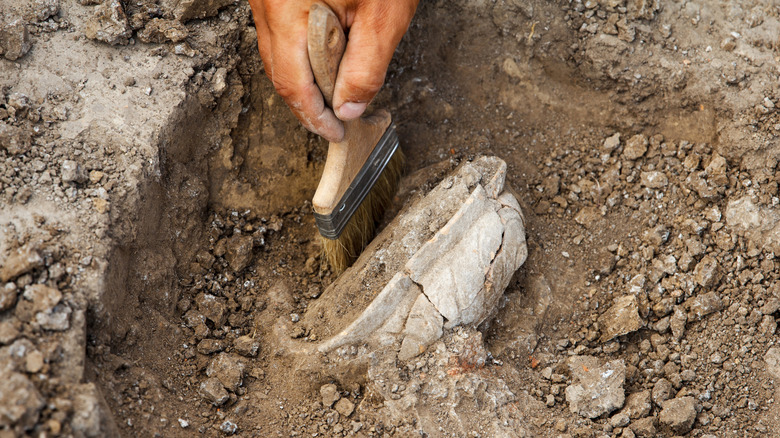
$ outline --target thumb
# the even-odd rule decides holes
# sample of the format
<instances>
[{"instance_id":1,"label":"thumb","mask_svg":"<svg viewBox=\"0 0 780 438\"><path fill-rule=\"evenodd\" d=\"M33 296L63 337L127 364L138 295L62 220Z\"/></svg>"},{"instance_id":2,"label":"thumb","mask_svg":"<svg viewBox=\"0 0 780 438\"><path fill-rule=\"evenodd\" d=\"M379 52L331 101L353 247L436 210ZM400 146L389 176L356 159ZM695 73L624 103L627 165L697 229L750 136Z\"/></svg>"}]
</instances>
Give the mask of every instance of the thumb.
<instances>
[{"instance_id":1,"label":"thumb","mask_svg":"<svg viewBox=\"0 0 780 438\"><path fill-rule=\"evenodd\" d=\"M367 1L360 3L354 14L354 19L349 29L348 40L344 55L340 64L335 86L333 104L337 117L342 120L352 120L360 117L383 84L386 72L396 47L406 31L416 8L417 1Z\"/></svg>"}]
</instances>

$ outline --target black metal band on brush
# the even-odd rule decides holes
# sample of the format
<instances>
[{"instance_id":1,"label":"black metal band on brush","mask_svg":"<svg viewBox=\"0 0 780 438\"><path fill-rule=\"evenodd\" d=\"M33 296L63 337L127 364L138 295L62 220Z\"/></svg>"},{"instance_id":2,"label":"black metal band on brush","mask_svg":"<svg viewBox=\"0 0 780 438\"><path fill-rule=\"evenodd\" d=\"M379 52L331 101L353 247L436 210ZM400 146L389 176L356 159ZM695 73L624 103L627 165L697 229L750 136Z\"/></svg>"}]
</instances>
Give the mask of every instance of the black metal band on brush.
<instances>
[{"instance_id":1,"label":"black metal band on brush","mask_svg":"<svg viewBox=\"0 0 780 438\"><path fill-rule=\"evenodd\" d=\"M369 157L332 212L328 214L314 213L315 220L321 235L329 239L338 239L348 222L365 198L370 192L388 164L399 145L399 140L392 122Z\"/></svg>"}]
</instances>

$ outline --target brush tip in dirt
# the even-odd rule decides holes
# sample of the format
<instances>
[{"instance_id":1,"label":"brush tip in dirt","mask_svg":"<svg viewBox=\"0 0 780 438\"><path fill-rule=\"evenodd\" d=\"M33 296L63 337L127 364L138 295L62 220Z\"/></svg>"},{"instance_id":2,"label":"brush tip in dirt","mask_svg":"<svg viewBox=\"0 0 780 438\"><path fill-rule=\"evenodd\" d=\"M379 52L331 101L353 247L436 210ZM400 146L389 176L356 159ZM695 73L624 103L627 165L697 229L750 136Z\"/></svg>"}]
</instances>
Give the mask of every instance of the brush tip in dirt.
<instances>
[{"instance_id":1,"label":"brush tip in dirt","mask_svg":"<svg viewBox=\"0 0 780 438\"><path fill-rule=\"evenodd\" d=\"M393 155L378 180L348 222L340 235L337 239L330 239L320 235L324 254L334 273L339 274L348 268L356 259L373 237L377 224L392 201L393 196L397 190L405 160L403 153L399 147Z\"/></svg>"}]
</instances>

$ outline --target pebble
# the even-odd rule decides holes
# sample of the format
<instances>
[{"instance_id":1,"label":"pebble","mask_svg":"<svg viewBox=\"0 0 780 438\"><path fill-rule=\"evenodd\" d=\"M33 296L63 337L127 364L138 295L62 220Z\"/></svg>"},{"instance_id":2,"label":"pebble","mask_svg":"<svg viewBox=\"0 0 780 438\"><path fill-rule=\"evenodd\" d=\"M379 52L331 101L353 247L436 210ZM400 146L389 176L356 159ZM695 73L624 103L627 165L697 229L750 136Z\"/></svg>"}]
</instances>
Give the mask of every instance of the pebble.
<instances>
[{"instance_id":1,"label":"pebble","mask_svg":"<svg viewBox=\"0 0 780 438\"><path fill-rule=\"evenodd\" d=\"M220 425L220 430L227 435L232 435L236 433L238 429L238 428L237 424L232 421L228 420L226 420Z\"/></svg>"},{"instance_id":2,"label":"pebble","mask_svg":"<svg viewBox=\"0 0 780 438\"><path fill-rule=\"evenodd\" d=\"M38 373L43 367L44 363L44 359L43 354L39 351L35 350L28 353L25 358L25 371L29 373Z\"/></svg>"},{"instance_id":3,"label":"pebble","mask_svg":"<svg viewBox=\"0 0 780 438\"><path fill-rule=\"evenodd\" d=\"M601 330L601 342L605 342L620 336L634 332L645 325L640 317L637 299L635 295L625 295L616 299L613 305L599 317L599 326Z\"/></svg>"},{"instance_id":4,"label":"pebble","mask_svg":"<svg viewBox=\"0 0 780 438\"><path fill-rule=\"evenodd\" d=\"M0 345L6 345L12 342L18 337L19 333L18 329L14 325L10 320L0 321Z\"/></svg>"},{"instance_id":5,"label":"pebble","mask_svg":"<svg viewBox=\"0 0 780 438\"><path fill-rule=\"evenodd\" d=\"M693 278L695 282L704 288L708 289L716 285L720 278L719 262L713 257L706 255L696 266L693 273Z\"/></svg>"},{"instance_id":6,"label":"pebble","mask_svg":"<svg viewBox=\"0 0 780 438\"><path fill-rule=\"evenodd\" d=\"M88 180L88 175L82 165L72 160L66 160L62 162L60 170L61 176L61 180L66 183L71 183L80 184Z\"/></svg>"},{"instance_id":7,"label":"pebble","mask_svg":"<svg viewBox=\"0 0 780 438\"><path fill-rule=\"evenodd\" d=\"M0 380L0 405L2 412L0 419L0 425L11 428L15 425L19 426L21 430L30 429L37 423L40 411L46 404L33 383L24 375L16 372L4 372L5 375Z\"/></svg>"},{"instance_id":8,"label":"pebble","mask_svg":"<svg viewBox=\"0 0 780 438\"><path fill-rule=\"evenodd\" d=\"M626 143L623 153L624 157L630 160L635 160L641 157L646 153L648 145L648 141L647 137L641 134L639 134L630 138Z\"/></svg>"},{"instance_id":9,"label":"pebble","mask_svg":"<svg viewBox=\"0 0 780 438\"><path fill-rule=\"evenodd\" d=\"M341 415L345 417L349 417L353 412L355 406L353 402L346 398L342 398L336 402L335 409Z\"/></svg>"},{"instance_id":10,"label":"pebble","mask_svg":"<svg viewBox=\"0 0 780 438\"><path fill-rule=\"evenodd\" d=\"M255 339L250 336L241 336L234 341L234 347L237 352L242 355L248 357L253 357L257 356L260 346L259 341Z\"/></svg>"},{"instance_id":11,"label":"pebble","mask_svg":"<svg viewBox=\"0 0 780 438\"><path fill-rule=\"evenodd\" d=\"M43 266L43 259L37 249L27 245L11 253L0 265L0 282L6 282L31 271L35 269Z\"/></svg>"},{"instance_id":12,"label":"pebble","mask_svg":"<svg viewBox=\"0 0 780 438\"><path fill-rule=\"evenodd\" d=\"M606 139L603 144L603 149L608 152L614 151L616 149L620 146L620 133L616 133Z\"/></svg>"},{"instance_id":13,"label":"pebble","mask_svg":"<svg viewBox=\"0 0 780 438\"><path fill-rule=\"evenodd\" d=\"M341 397L335 384L328 384L321 386L320 391L323 406L328 408L332 406L337 401L341 398Z\"/></svg>"},{"instance_id":14,"label":"pebble","mask_svg":"<svg viewBox=\"0 0 780 438\"><path fill-rule=\"evenodd\" d=\"M625 381L625 365L623 360L615 360L599 366L597 359L589 356L575 356L568 359L568 366L577 383L568 386L565 391L566 398L571 412L589 418L595 418L618 409L622 407L625 400L623 385Z\"/></svg>"},{"instance_id":15,"label":"pebble","mask_svg":"<svg viewBox=\"0 0 780 438\"><path fill-rule=\"evenodd\" d=\"M246 268L251 262L252 258L253 238L249 235L234 235L226 241L225 255L224 256L229 265L234 272L239 272Z\"/></svg>"},{"instance_id":16,"label":"pebble","mask_svg":"<svg viewBox=\"0 0 780 438\"><path fill-rule=\"evenodd\" d=\"M672 397L673 389L671 382L664 378L662 378L657 381L653 387L652 392L652 399L655 404L659 406L665 401Z\"/></svg>"},{"instance_id":17,"label":"pebble","mask_svg":"<svg viewBox=\"0 0 780 438\"><path fill-rule=\"evenodd\" d=\"M682 435L688 433L692 427L696 417L696 402L694 398L689 396L685 396L665 401L661 405L662 409L658 417L661 424L675 434Z\"/></svg>"},{"instance_id":18,"label":"pebble","mask_svg":"<svg viewBox=\"0 0 780 438\"><path fill-rule=\"evenodd\" d=\"M211 377L203 381L200 386L199 391L203 398L217 406L220 406L229 400L230 396L224 387L217 378Z\"/></svg>"},{"instance_id":19,"label":"pebble","mask_svg":"<svg viewBox=\"0 0 780 438\"><path fill-rule=\"evenodd\" d=\"M206 375L210 377L216 377L226 389L235 392L242 383L245 372L245 366L236 355L224 352L217 355L209 364L206 371Z\"/></svg>"},{"instance_id":20,"label":"pebble","mask_svg":"<svg viewBox=\"0 0 780 438\"><path fill-rule=\"evenodd\" d=\"M197 351L202 354L208 355L224 350L226 346L225 341L221 340L213 339L203 339L198 343L197 347Z\"/></svg>"},{"instance_id":21,"label":"pebble","mask_svg":"<svg viewBox=\"0 0 780 438\"><path fill-rule=\"evenodd\" d=\"M8 310L14 307L17 301L17 287L15 283L10 282L0 287L0 312L3 311Z\"/></svg>"},{"instance_id":22,"label":"pebble","mask_svg":"<svg viewBox=\"0 0 780 438\"><path fill-rule=\"evenodd\" d=\"M626 414L631 419L638 419L647 416L650 412L652 407L651 396L651 390L646 390L630 394L626 399L625 405L621 412ZM618 428L623 426L614 426Z\"/></svg>"},{"instance_id":23,"label":"pebble","mask_svg":"<svg viewBox=\"0 0 780 438\"><path fill-rule=\"evenodd\" d=\"M724 306L722 301L716 292L707 292L709 293L697 295L686 302L686 306L688 309L688 318L691 319L699 320L712 313L722 310Z\"/></svg>"}]
</instances>

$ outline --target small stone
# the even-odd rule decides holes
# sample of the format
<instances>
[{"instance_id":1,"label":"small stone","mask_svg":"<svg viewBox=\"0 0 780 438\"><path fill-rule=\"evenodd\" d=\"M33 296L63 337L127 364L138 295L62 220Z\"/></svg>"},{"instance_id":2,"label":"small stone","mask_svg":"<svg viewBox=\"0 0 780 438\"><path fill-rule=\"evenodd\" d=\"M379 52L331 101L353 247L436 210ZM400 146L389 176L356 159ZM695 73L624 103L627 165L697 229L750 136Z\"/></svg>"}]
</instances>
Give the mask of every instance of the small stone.
<instances>
[{"instance_id":1,"label":"small stone","mask_svg":"<svg viewBox=\"0 0 780 438\"><path fill-rule=\"evenodd\" d=\"M72 160L66 160L62 162L60 172L62 181L66 183L75 183L80 184L88 180L88 175L82 165Z\"/></svg>"},{"instance_id":2,"label":"small stone","mask_svg":"<svg viewBox=\"0 0 780 438\"><path fill-rule=\"evenodd\" d=\"M767 372L772 375L776 379L780 379L780 348L776 347L772 347L767 350L764 356L764 360L767 365Z\"/></svg>"},{"instance_id":3,"label":"small stone","mask_svg":"<svg viewBox=\"0 0 780 438\"><path fill-rule=\"evenodd\" d=\"M225 420L220 426L220 430L227 435L232 435L236 433L238 428L237 424L232 421L228 420Z\"/></svg>"},{"instance_id":4,"label":"small stone","mask_svg":"<svg viewBox=\"0 0 780 438\"><path fill-rule=\"evenodd\" d=\"M337 401L341 398L341 397L335 384L325 384L320 389L320 393L322 400L323 405L328 408L332 406Z\"/></svg>"},{"instance_id":5,"label":"small stone","mask_svg":"<svg viewBox=\"0 0 780 438\"><path fill-rule=\"evenodd\" d=\"M159 18L154 18L145 24L145 27L137 33L138 38L141 42L148 43L153 43L157 44L171 42L177 43L186 39L189 33L186 27L176 20L167 20Z\"/></svg>"},{"instance_id":6,"label":"small stone","mask_svg":"<svg viewBox=\"0 0 780 438\"><path fill-rule=\"evenodd\" d=\"M31 428L37 423L40 410L44 407L45 402L33 383L24 375L16 372L5 373L5 374L0 381L0 428L13 430L14 426L20 427L22 430Z\"/></svg>"},{"instance_id":7,"label":"small stone","mask_svg":"<svg viewBox=\"0 0 780 438\"><path fill-rule=\"evenodd\" d=\"M220 406L229 400L230 396L223 386L217 378L212 377L203 381L200 386L199 391L203 398L217 406Z\"/></svg>"},{"instance_id":8,"label":"small stone","mask_svg":"<svg viewBox=\"0 0 780 438\"><path fill-rule=\"evenodd\" d=\"M652 398L654 403L659 406L665 401L672 397L673 392L673 388L671 382L664 378L660 378L655 384L652 390Z\"/></svg>"},{"instance_id":9,"label":"small stone","mask_svg":"<svg viewBox=\"0 0 780 438\"><path fill-rule=\"evenodd\" d=\"M623 153L624 157L630 160L634 160L639 158L643 156L647 151L648 141L647 137L641 134L639 134L630 138L626 143Z\"/></svg>"},{"instance_id":10,"label":"small stone","mask_svg":"<svg viewBox=\"0 0 780 438\"><path fill-rule=\"evenodd\" d=\"M725 50L726 51L733 51L736 47L736 41L731 37L726 37L721 41L720 45L721 49Z\"/></svg>"},{"instance_id":11,"label":"small stone","mask_svg":"<svg viewBox=\"0 0 780 438\"><path fill-rule=\"evenodd\" d=\"M651 391L648 390L643 391L631 394L626 398L625 406L621 412L626 414L629 418L634 419L642 418L648 415L652 408ZM615 426L619 428L623 426Z\"/></svg>"},{"instance_id":12,"label":"small stone","mask_svg":"<svg viewBox=\"0 0 780 438\"><path fill-rule=\"evenodd\" d=\"M31 246L27 245L11 253L0 265L0 282L6 282L31 271L39 267L43 266L43 259L37 249L32 248Z\"/></svg>"},{"instance_id":13,"label":"small stone","mask_svg":"<svg viewBox=\"0 0 780 438\"><path fill-rule=\"evenodd\" d=\"M0 288L0 312L10 309L14 307L17 301L17 287L15 283L9 282Z\"/></svg>"},{"instance_id":14,"label":"small stone","mask_svg":"<svg viewBox=\"0 0 780 438\"><path fill-rule=\"evenodd\" d=\"M248 357L253 357L257 356L260 346L259 341L249 336L241 336L234 341L234 347L237 352L242 355Z\"/></svg>"},{"instance_id":15,"label":"small stone","mask_svg":"<svg viewBox=\"0 0 780 438\"><path fill-rule=\"evenodd\" d=\"M223 386L234 393L242 383L244 375L245 369L244 365L237 356L227 353L219 353L210 363L206 371L207 377L216 377Z\"/></svg>"},{"instance_id":16,"label":"small stone","mask_svg":"<svg viewBox=\"0 0 780 438\"><path fill-rule=\"evenodd\" d=\"M610 418L610 425L614 428L620 427L624 427L630 423L630 419L629 415L625 413L625 408L624 410L616 414Z\"/></svg>"},{"instance_id":17,"label":"small stone","mask_svg":"<svg viewBox=\"0 0 780 438\"><path fill-rule=\"evenodd\" d=\"M620 146L620 133L616 133L606 139L603 144L603 149L608 152L614 151L616 149Z\"/></svg>"},{"instance_id":18,"label":"small stone","mask_svg":"<svg viewBox=\"0 0 780 438\"><path fill-rule=\"evenodd\" d=\"M635 295L626 295L616 299L614 304L603 314L599 318L599 325L602 333L601 342L605 342L615 338L615 337L631 333L639 329L644 325L642 320L639 315L639 311L637 299Z\"/></svg>"},{"instance_id":19,"label":"small stone","mask_svg":"<svg viewBox=\"0 0 780 438\"><path fill-rule=\"evenodd\" d=\"M59 304L49 311L38 312L35 316L35 320L44 330L59 331L65 331L70 327L69 322L69 317L72 311L68 305L62 303Z\"/></svg>"},{"instance_id":20,"label":"small stone","mask_svg":"<svg viewBox=\"0 0 780 438\"><path fill-rule=\"evenodd\" d=\"M127 45L132 34L132 30L129 25L127 17L119 0L108 0L94 8L94 15L89 18L85 26L85 34L87 38L104 42L113 45Z\"/></svg>"},{"instance_id":21,"label":"small stone","mask_svg":"<svg viewBox=\"0 0 780 438\"><path fill-rule=\"evenodd\" d=\"M30 150L32 141L30 133L18 127L0 121L0 147L6 150L10 155L18 155L26 153Z\"/></svg>"},{"instance_id":22,"label":"small stone","mask_svg":"<svg viewBox=\"0 0 780 438\"><path fill-rule=\"evenodd\" d=\"M198 343L197 350L200 354L209 355L218 352L223 351L226 346L224 340L210 339L203 339Z\"/></svg>"},{"instance_id":23,"label":"small stone","mask_svg":"<svg viewBox=\"0 0 780 438\"><path fill-rule=\"evenodd\" d=\"M694 281L704 288L710 288L716 285L720 279L720 274L718 261L714 258L708 255L707 255L697 264L693 274Z\"/></svg>"},{"instance_id":24,"label":"small stone","mask_svg":"<svg viewBox=\"0 0 780 438\"><path fill-rule=\"evenodd\" d=\"M589 418L595 418L618 409L623 406L625 399L623 388L625 380L625 366L623 360L614 360L599 367L596 359L586 356L576 356L569 358L568 366L578 382L567 387L565 391L566 398L571 412Z\"/></svg>"},{"instance_id":25,"label":"small stone","mask_svg":"<svg viewBox=\"0 0 780 438\"><path fill-rule=\"evenodd\" d=\"M675 306L674 312L670 318L670 326L674 337L678 342L684 334L687 321L687 317L686 315L679 306Z\"/></svg>"},{"instance_id":26,"label":"small stone","mask_svg":"<svg viewBox=\"0 0 780 438\"><path fill-rule=\"evenodd\" d=\"M253 238L249 235L235 235L227 240L226 245L225 259L228 263L234 272L239 272L248 266L252 259Z\"/></svg>"},{"instance_id":27,"label":"small stone","mask_svg":"<svg viewBox=\"0 0 780 438\"><path fill-rule=\"evenodd\" d=\"M716 292L708 292L708 293L696 296L690 299L685 303L688 310L688 318L691 319L699 320L712 313L722 310L723 306L722 301Z\"/></svg>"},{"instance_id":28,"label":"small stone","mask_svg":"<svg viewBox=\"0 0 780 438\"><path fill-rule=\"evenodd\" d=\"M19 331L10 320L0 321L0 345L5 345L9 344L15 340L19 335Z\"/></svg>"},{"instance_id":29,"label":"small stone","mask_svg":"<svg viewBox=\"0 0 780 438\"><path fill-rule=\"evenodd\" d=\"M39 351L35 350L28 353L25 358L25 371L29 373L36 373L40 371L43 367L44 363L44 359L43 354Z\"/></svg>"},{"instance_id":30,"label":"small stone","mask_svg":"<svg viewBox=\"0 0 780 438\"><path fill-rule=\"evenodd\" d=\"M198 306L198 309L203 316L213 322L218 328L223 326L225 324L227 317L227 310L223 298L218 298L210 294L199 294L196 298L196 302Z\"/></svg>"},{"instance_id":31,"label":"small stone","mask_svg":"<svg viewBox=\"0 0 780 438\"><path fill-rule=\"evenodd\" d=\"M32 47L32 43L29 31L25 22L18 18L9 22L5 22L5 17L0 17L0 52L8 61L15 61L24 56Z\"/></svg>"},{"instance_id":32,"label":"small stone","mask_svg":"<svg viewBox=\"0 0 780 438\"><path fill-rule=\"evenodd\" d=\"M641 184L649 188L659 189L668 186L668 179L666 175L662 172L658 171L647 171L640 174L640 180Z\"/></svg>"},{"instance_id":33,"label":"small stone","mask_svg":"<svg viewBox=\"0 0 780 438\"><path fill-rule=\"evenodd\" d=\"M354 403L346 398L342 398L336 402L335 409L341 415L345 417L349 417L353 413L354 409Z\"/></svg>"},{"instance_id":34,"label":"small stone","mask_svg":"<svg viewBox=\"0 0 780 438\"><path fill-rule=\"evenodd\" d=\"M662 409L658 417L661 424L672 432L678 435L683 435L690 431L696 418L696 403L693 397L687 396L664 401L661 406Z\"/></svg>"},{"instance_id":35,"label":"small stone","mask_svg":"<svg viewBox=\"0 0 780 438\"><path fill-rule=\"evenodd\" d=\"M33 306L33 312L49 312L62 300L62 294L59 290L40 284L35 284L26 288L23 295L25 299L32 302Z\"/></svg>"},{"instance_id":36,"label":"small stone","mask_svg":"<svg viewBox=\"0 0 780 438\"><path fill-rule=\"evenodd\" d=\"M634 421L630 426L631 430L637 437L648 438L652 438L657 435L656 424L657 420L655 416L650 416Z\"/></svg>"}]
</instances>

